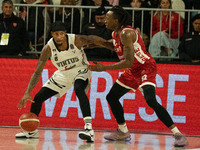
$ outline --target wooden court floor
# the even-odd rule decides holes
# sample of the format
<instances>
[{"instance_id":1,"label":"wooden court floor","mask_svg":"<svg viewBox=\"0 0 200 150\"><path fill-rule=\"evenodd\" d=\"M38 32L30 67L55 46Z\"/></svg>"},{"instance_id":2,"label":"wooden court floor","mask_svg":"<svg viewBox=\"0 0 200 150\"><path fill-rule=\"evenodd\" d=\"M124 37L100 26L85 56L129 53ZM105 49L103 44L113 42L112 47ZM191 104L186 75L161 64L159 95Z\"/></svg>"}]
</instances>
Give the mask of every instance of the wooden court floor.
<instances>
[{"instance_id":1,"label":"wooden court floor","mask_svg":"<svg viewBox=\"0 0 200 150\"><path fill-rule=\"evenodd\" d=\"M0 150L183 150L181 149L188 150L200 150L200 137L196 136L188 136L189 146L182 148L173 147L174 139L172 135L154 134L141 133L137 133L131 132L131 142L109 142L103 139L104 135L110 134L110 132L101 130L95 131L95 141L92 143L88 143L79 139L78 134L79 130L71 130L61 129L63 130L55 129L39 129L39 133L40 135L39 139L16 139L15 136L16 133L20 132L20 128L6 127L0 127Z\"/></svg>"}]
</instances>

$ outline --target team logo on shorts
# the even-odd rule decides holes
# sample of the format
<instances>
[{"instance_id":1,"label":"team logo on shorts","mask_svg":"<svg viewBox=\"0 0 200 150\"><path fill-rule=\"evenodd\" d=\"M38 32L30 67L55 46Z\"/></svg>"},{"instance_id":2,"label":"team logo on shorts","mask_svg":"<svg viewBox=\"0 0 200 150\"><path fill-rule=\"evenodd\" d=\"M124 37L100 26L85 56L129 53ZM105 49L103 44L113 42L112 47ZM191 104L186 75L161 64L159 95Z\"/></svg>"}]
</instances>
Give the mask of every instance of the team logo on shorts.
<instances>
[{"instance_id":1,"label":"team logo on shorts","mask_svg":"<svg viewBox=\"0 0 200 150\"><path fill-rule=\"evenodd\" d=\"M146 74L142 76L142 81L148 80L147 79L147 75Z\"/></svg>"}]
</instances>

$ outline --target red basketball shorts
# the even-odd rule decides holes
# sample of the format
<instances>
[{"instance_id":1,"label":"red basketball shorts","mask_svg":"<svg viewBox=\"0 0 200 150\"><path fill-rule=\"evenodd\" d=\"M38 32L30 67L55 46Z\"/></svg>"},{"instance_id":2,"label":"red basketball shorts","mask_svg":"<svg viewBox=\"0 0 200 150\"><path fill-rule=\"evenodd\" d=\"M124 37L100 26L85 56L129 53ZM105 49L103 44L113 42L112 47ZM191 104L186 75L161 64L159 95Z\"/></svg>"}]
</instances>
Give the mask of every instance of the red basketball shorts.
<instances>
[{"instance_id":1,"label":"red basketball shorts","mask_svg":"<svg viewBox=\"0 0 200 150\"><path fill-rule=\"evenodd\" d=\"M116 82L122 86L126 88L131 89L134 91L138 89L136 88L140 88L141 91L141 87L145 85L149 85L156 86L155 79L157 71L156 64L153 60L152 62L147 62L144 64L136 65L129 69L126 69L119 78Z\"/></svg>"}]
</instances>

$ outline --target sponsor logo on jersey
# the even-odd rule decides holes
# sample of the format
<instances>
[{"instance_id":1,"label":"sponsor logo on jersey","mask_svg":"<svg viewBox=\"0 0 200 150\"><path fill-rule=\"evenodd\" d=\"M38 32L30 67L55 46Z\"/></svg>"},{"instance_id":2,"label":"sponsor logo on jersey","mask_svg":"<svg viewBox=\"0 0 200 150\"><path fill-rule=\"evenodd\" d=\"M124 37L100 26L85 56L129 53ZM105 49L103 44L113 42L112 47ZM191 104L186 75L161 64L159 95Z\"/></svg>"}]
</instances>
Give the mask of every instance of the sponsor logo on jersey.
<instances>
[{"instance_id":1,"label":"sponsor logo on jersey","mask_svg":"<svg viewBox=\"0 0 200 150\"><path fill-rule=\"evenodd\" d=\"M115 46L119 45L117 44L115 39L113 39L113 45Z\"/></svg>"},{"instance_id":2,"label":"sponsor logo on jersey","mask_svg":"<svg viewBox=\"0 0 200 150\"><path fill-rule=\"evenodd\" d=\"M115 47L115 51L118 53L121 53L122 51L122 47L119 45Z\"/></svg>"},{"instance_id":3,"label":"sponsor logo on jersey","mask_svg":"<svg viewBox=\"0 0 200 150\"><path fill-rule=\"evenodd\" d=\"M145 62L146 61L150 59L150 57L143 52L141 48L137 48L135 51L135 57L140 63L144 64Z\"/></svg>"},{"instance_id":4,"label":"sponsor logo on jersey","mask_svg":"<svg viewBox=\"0 0 200 150\"><path fill-rule=\"evenodd\" d=\"M59 67L63 67L68 65L71 64L75 63L79 61L79 58L78 57L74 57L74 58L67 59L61 62L57 63L58 68Z\"/></svg>"}]
</instances>

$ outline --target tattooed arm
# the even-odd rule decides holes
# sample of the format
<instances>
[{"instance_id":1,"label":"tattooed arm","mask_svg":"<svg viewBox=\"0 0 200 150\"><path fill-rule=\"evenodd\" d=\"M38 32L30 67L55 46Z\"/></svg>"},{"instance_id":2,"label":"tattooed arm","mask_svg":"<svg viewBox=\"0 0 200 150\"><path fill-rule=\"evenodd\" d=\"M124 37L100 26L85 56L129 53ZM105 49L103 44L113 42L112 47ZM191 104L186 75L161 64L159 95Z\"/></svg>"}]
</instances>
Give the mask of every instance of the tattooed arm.
<instances>
[{"instance_id":1,"label":"tattooed arm","mask_svg":"<svg viewBox=\"0 0 200 150\"><path fill-rule=\"evenodd\" d=\"M31 77L27 88L24 94L24 96L23 96L18 104L18 108L21 109L24 104L24 107L26 107L26 104L27 100L31 100L29 101L34 102L31 97L30 94L31 92L38 82L42 73L44 67L47 61L51 55L50 47L47 45L46 44L42 50L40 57L38 61L37 66L34 72Z\"/></svg>"},{"instance_id":2,"label":"tattooed arm","mask_svg":"<svg viewBox=\"0 0 200 150\"><path fill-rule=\"evenodd\" d=\"M121 61L110 65L103 65L99 63L98 63L95 65L89 65L88 68L93 71L100 71L111 70L115 70L119 69L128 68L132 67L134 60L134 47L133 43L134 43L136 39L136 35L135 31L131 30L125 30L121 32L120 37L121 41L123 45L123 50L124 60Z\"/></svg>"},{"instance_id":3,"label":"tattooed arm","mask_svg":"<svg viewBox=\"0 0 200 150\"><path fill-rule=\"evenodd\" d=\"M92 35L87 36L85 35L76 35L75 41L75 45L80 49L81 47L88 48L103 47L108 49L114 51L114 47L113 44L112 39L110 40L106 40L98 36Z\"/></svg>"}]
</instances>

